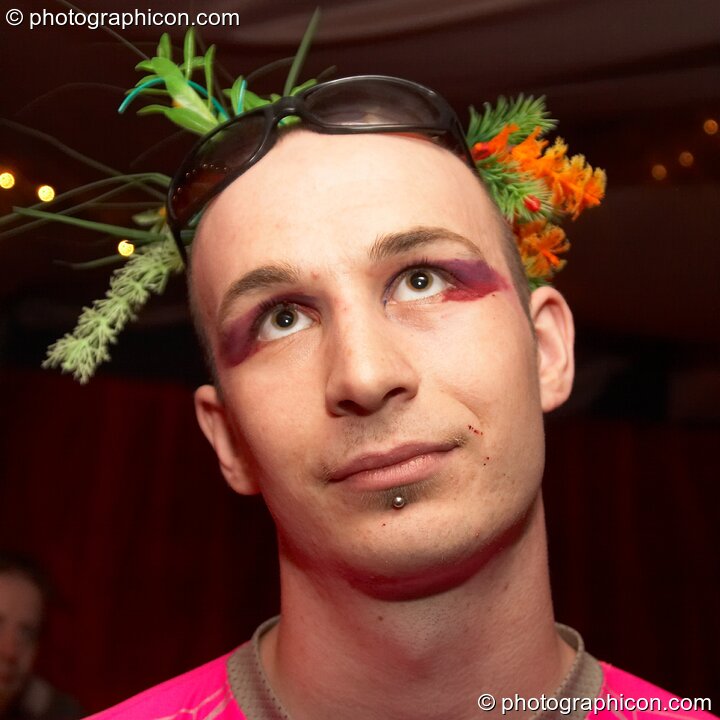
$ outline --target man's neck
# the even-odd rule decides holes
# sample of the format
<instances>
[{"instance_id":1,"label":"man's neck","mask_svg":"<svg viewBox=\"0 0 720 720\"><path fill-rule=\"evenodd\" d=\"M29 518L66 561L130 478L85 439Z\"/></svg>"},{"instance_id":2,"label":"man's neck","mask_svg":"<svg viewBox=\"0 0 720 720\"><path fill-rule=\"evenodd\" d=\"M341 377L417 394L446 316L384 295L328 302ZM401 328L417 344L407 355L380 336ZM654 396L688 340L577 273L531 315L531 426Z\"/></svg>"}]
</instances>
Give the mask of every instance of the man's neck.
<instances>
[{"instance_id":1,"label":"man's neck","mask_svg":"<svg viewBox=\"0 0 720 720\"><path fill-rule=\"evenodd\" d=\"M283 603L280 623L265 635L261 647L262 662L274 690L294 720L360 717L376 720L386 718L416 720L478 718L477 698L487 692L498 698L518 695L528 698L553 693L572 663L573 651L560 640L555 629L550 594L542 501L539 496L515 541L494 554L472 576L453 588L419 599L389 602L371 598L341 582L331 589L317 587L292 566L283 566ZM483 720L493 720L493 712L487 712Z\"/></svg>"}]
</instances>

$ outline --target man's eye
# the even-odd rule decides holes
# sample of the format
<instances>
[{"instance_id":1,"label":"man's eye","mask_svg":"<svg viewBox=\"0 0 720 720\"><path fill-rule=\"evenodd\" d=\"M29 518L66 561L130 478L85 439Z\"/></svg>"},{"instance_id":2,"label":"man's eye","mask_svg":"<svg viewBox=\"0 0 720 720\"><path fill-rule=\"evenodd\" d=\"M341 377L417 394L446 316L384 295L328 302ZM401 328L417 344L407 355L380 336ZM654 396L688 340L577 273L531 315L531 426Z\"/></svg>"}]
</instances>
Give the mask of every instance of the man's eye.
<instances>
[{"instance_id":1,"label":"man's eye","mask_svg":"<svg viewBox=\"0 0 720 720\"><path fill-rule=\"evenodd\" d=\"M310 317L302 312L295 306L282 305L272 308L263 318L258 328L257 336L259 340L272 340L282 338L297 332L303 330L312 325L313 321Z\"/></svg>"},{"instance_id":2,"label":"man's eye","mask_svg":"<svg viewBox=\"0 0 720 720\"><path fill-rule=\"evenodd\" d=\"M403 273L400 277L393 294L393 299L400 302L411 301L431 297L440 293L447 289L449 285L447 281L436 271L425 268L413 268Z\"/></svg>"}]
</instances>

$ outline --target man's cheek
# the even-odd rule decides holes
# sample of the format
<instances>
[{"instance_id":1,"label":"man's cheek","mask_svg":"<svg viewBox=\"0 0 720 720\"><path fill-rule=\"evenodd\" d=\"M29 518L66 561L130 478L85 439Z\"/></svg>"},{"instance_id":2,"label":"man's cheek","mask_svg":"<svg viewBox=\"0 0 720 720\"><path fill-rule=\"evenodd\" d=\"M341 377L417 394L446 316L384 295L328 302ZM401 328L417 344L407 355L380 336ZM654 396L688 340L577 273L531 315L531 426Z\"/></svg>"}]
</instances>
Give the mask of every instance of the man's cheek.
<instances>
[{"instance_id":1,"label":"man's cheek","mask_svg":"<svg viewBox=\"0 0 720 720\"><path fill-rule=\"evenodd\" d=\"M241 402L242 408L238 414L238 427L259 463L265 467L301 462L307 450L322 432L314 420L318 412L311 413L307 401L289 388L287 391L280 390L271 396L260 394ZM262 413L256 410L262 405Z\"/></svg>"}]
</instances>

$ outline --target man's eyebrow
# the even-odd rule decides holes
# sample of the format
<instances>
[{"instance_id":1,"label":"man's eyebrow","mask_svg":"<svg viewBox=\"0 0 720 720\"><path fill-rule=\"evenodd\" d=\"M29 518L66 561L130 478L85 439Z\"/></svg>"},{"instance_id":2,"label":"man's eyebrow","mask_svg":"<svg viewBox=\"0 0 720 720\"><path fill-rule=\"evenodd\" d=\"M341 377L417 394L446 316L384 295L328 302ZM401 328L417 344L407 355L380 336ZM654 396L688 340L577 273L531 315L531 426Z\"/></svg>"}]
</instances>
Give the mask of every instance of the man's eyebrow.
<instances>
[{"instance_id":1,"label":"man's eyebrow","mask_svg":"<svg viewBox=\"0 0 720 720\"><path fill-rule=\"evenodd\" d=\"M461 244L473 254L484 259L484 255L478 246L467 238L446 228L436 227L418 226L405 231L380 235L368 251L369 259L376 262L417 249L429 244L445 240L453 241Z\"/></svg>"},{"instance_id":2,"label":"man's eyebrow","mask_svg":"<svg viewBox=\"0 0 720 720\"><path fill-rule=\"evenodd\" d=\"M231 284L222 299L218 313L219 323L223 321L233 303L241 297L259 290L271 288L275 286L297 283L299 276L298 270L292 266L284 264L262 266L247 273Z\"/></svg>"}]
</instances>

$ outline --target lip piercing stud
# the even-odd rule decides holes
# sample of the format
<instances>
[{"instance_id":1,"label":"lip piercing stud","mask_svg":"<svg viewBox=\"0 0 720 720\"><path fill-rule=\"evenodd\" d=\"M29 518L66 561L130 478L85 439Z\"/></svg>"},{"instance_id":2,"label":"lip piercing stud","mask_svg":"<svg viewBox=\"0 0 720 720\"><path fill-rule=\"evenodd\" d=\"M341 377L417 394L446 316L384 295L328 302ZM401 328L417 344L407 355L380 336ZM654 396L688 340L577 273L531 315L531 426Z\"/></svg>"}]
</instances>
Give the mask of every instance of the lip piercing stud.
<instances>
[{"instance_id":1,"label":"lip piercing stud","mask_svg":"<svg viewBox=\"0 0 720 720\"><path fill-rule=\"evenodd\" d=\"M393 508L400 509L405 506L406 502L405 498L400 495L393 497L392 504Z\"/></svg>"}]
</instances>

